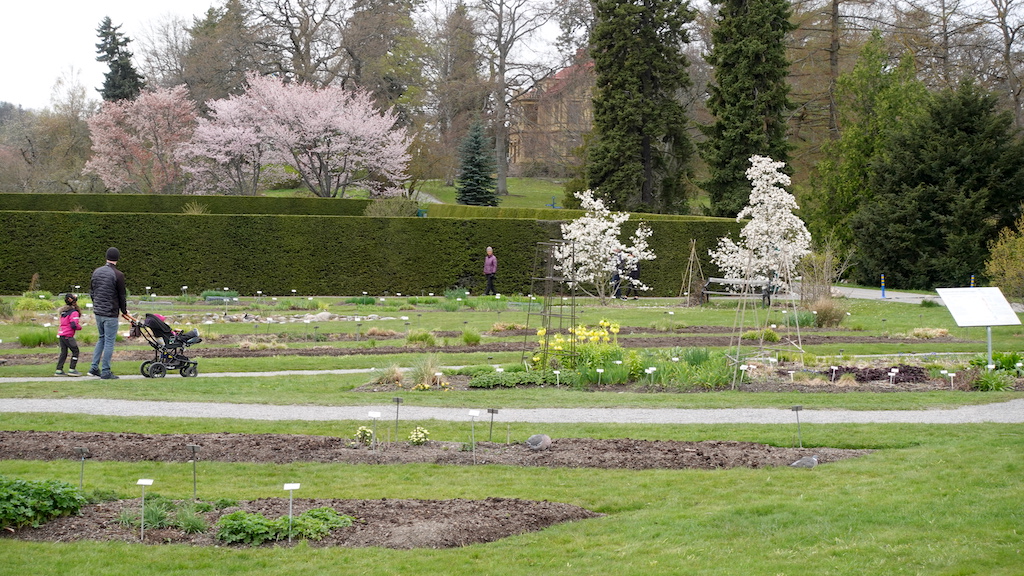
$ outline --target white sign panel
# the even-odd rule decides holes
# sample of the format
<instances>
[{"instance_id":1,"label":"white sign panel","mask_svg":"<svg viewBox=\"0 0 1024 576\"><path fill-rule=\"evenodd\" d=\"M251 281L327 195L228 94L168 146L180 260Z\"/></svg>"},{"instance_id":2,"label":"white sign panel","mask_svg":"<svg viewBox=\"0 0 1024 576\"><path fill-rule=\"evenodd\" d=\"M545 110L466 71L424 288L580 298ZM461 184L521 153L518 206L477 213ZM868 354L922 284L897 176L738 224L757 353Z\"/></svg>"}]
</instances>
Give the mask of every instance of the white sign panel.
<instances>
[{"instance_id":1,"label":"white sign panel","mask_svg":"<svg viewBox=\"0 0 1024 576\"><path fill-rule=\"evenodd\" d=\"M1001 292L998 287L978 287L974 288L940 288L936 290L959 327L981 327L1011 325L1020 325L1021 321Z\"/></svg>"}]
</instances>

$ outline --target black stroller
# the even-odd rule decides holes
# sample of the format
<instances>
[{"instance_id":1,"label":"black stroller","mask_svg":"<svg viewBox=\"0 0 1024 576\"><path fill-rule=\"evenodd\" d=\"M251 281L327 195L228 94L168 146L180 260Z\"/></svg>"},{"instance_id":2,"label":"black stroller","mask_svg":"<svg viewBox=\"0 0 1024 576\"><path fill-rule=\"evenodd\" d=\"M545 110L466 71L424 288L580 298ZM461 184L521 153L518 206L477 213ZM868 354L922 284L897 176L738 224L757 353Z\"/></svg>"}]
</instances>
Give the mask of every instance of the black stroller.
<instances>
[{"instance_id":1,"label":"black stroller","mask_svg":"<svg viewBox=\"0 0 1024 576\"><path fill-rule=\"evenodd\" d=\"M185 349L202 341L196 329L185 332L178 330L172 330L162 317L148 312L142 322L132 319L131 323L133 329L146 339L155 351L155 359L144 361L140 367L140 371L143 376L150 378L161 378L165 376L168 370L179 370L182 377L194 377L198 375L197 362L189 359L184 353Z\"/></svg>"}]
</instances>

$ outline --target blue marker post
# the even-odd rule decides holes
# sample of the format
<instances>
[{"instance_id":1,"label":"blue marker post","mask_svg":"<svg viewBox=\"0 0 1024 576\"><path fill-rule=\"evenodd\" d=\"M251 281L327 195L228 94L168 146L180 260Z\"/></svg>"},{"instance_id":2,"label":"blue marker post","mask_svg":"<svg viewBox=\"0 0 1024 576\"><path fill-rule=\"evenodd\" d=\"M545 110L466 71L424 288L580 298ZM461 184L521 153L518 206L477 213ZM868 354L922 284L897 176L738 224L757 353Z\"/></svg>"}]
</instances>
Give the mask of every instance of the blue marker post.
<instances>
[{"instance_id":1,"label":"blue marker post","mask_svg":"<svg viewBox=\"0 0 1024 576\"><path fill-rule=\"evenodd\" d=\"M886 298L885 293L885 275L881 273L881 298Z\"/></svg>"},{"instance_id":2,"label":"blue marker post","mask_svg":"<svg viewBox=\"0 0 1024 576\"><path fill-rule=\"evenodd\" d=\"M976 287L975 280L975 276L973 273L970 278L970 287Z\"/></svg>"}]
</instances>

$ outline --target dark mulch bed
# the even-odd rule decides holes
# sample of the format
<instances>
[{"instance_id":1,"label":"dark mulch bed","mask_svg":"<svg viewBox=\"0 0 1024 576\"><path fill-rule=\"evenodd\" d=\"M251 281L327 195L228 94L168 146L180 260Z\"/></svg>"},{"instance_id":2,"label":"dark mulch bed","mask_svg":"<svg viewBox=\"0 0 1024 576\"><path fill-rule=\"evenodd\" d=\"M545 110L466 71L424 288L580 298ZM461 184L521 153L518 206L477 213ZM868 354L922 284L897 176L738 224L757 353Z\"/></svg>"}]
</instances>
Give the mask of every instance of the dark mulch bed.
<instances>
[{"instance_id":1,"label":"dark mulch bed","mask_svg":"<svg viewBox=\"0 0 1024 576\"><path fill-rule=\"evenodd\" d=\"M262 434L167 434L0 431L0 458L27 460L77 459L74 447L86 447L93 460L186 462L191 456L188 444L199 444L202 461L291 463L296 462L324 462L366 465L420 463L461 465L486 464L580 468L685 469L759 468L788 465L804 455L817 454L822 464L861 455L870 451L826 448L804 449L782 448L753 443L716 441L694 442L617 439L555 439L547 451L534 451L522 444L479 443L475 454L459 443L430 441L422 447L403 443L382 444L376 451L363 446L352 448L352 440L334 437ZM445 548L485 542L545 528L554 524L596 517L601 515L570 504L498 498L479 500L295 500L294 514L325 505L357 519L355 526L335 530L321 541L309 542L313 546L378 546L392 548ZM4 533L1 537L39 541L110 540L139 541L139 530L118 524L119 512L126 507L140 508L139 499L88 505L79 516L59 518L42 526ZM218 545L213 528L202 534L186 534L181 529L163 528L146 531L146 544ZM236 507L206 513L205 518L211 528L220 516L241 509L274 518L287 515L288 499L274 498L241 503Z\"/></svg>"},{"instance_id":2,"label":"dark mulch bed","mask_svg":"<svg viewBox=\"0 0 1024 576\"><path fill-rule=\"evenodd\" d=\"M307 541L313 547L383 547L399 549L424 548L449 548L493 541L513 535L541 530L555 524L603 516L580 507L562 503L499 498L490 498L483 500L422 500L384 499L378 500L294 499L292 514L296 516L312 508L329 507L341 514L356 518L352 527L334 529L320 541ZM84 507L79 515L58 518L37 528L27 528L14 532L3 532L0 537L33 541L66 542L83 540L140 542L140 528L120 525L117 518L123 508L139 511L141 499L100 503ZM177 528L146 529L145 544L180 544L200 546L226 545L215 538L215 524L221 516L240 510L261 514L271 519L287 516L289 503L284 497L241 502L236 506L203 514L210 529L203 533L189 534ZM264 543L263 546L289 546L288 541Z\"/></svg>"}]
</instances>

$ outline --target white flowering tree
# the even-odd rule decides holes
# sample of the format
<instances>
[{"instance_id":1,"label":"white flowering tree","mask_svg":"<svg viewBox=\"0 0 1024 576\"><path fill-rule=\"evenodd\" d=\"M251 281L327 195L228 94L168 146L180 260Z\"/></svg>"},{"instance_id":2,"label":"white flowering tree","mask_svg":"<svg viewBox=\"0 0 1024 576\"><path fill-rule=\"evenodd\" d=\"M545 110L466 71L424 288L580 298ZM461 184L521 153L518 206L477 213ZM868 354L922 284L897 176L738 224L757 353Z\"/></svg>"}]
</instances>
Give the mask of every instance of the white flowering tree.
<instances>
[{"instance_id":1,"label":"white flowering tree","mask_svg":"<svg viewBox=\"0 0 1024 576\"><path fill-rule=\"evenodd\" d=\"M786 163L774 161L768 157L755 155L750 158L751 167L745 173L752 186L748 204L738 213L737 220L750 219L742 229L738 243L729 238L721 238L717 249L709 252L713 262L717 264L727 278L770 281L774 285L784 289L800 260L810 252L811 237L803 221L792 212L798 208L795 197L783 188L791 183L790 178L781 171Z\"/></svg>"},{"instance_id":2,"label":"white flowering tree","mask_svg":"<svg viewBox=\"0 0 1024 576\"><path fill-rule=\"evenodd\" d=\"M620 242L622 224L629 220L630 213L611 212L600 199L594 197L590 189L575 193L586 213L578 219L561 225L562 236L566 244L555 248L556 268L566 276L571 284L591 295L599 298L603 305L615 291L614 277L619 276L621 286L631 285L640 290L650 290L638 279L630 278L629 272L637 267L641 261L655 259L655 255L646 242L652 233L646 224L641 223L631 238L631 245Z\"/></svg>"}]
</instances>

